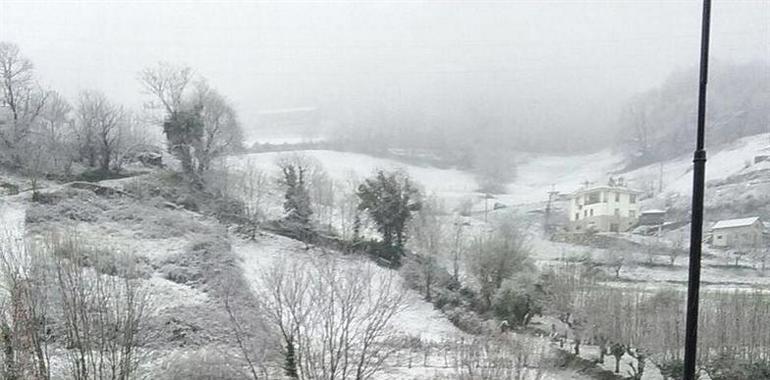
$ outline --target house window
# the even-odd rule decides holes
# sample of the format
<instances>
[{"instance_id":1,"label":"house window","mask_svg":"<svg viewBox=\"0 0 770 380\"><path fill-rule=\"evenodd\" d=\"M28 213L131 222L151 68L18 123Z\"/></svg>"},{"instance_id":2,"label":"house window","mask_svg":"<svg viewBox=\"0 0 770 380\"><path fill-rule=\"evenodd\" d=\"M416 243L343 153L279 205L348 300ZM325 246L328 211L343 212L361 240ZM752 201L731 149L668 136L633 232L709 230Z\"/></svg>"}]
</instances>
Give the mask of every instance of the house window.
<instances>
[{"instance_id":1,"label":"house window","mask_svg":"<svg viewBox=\"0 0 770 380\"><path fill-rule=\"evenodd\" d=\"M584 217L587 217L588 215L588 210L586 210L588 209L584 210Z\"/></svg>"},{"instance_id":2,"label":"house window","mask_svg":"<svg viewBox=\"0 0 770 380\"><path fill-rule=\"evenodd\" d=\"M620 200L620 193L615 193L615 202L619 202Z\"/></svg>"},{"instance_id":3,"label":"house window","mask_svg":"<svg viewBox=\"0 0 770 380\"><path fill-rule=\"evenodd\" d=\"M630 194L629 197L629 201L631 204L635 204L636 202L636 195L634 194Z\"/></svg>"},{"instance_id":4,"label":"house window","mask_svg":"<svg viewBox=\"0 0 770 380\"><path fill-rule=\"evenodd\" d=\"M723 238L723 236L721 235L717 235L717 240L722 240Z\"/></svg>"},{"instance_id":5,"label":"house window","mask_svg":"<svg viewBox=\"0 0 770 380\"><path fill-rule=\"evenodd\" d=\"M585 195L585 200L584 205L588 205L598 203L600 202L600 198L601 192L593 192Z\"/></svg>"},{"instance_id":6,"label":"house window","mask_svg":"<svg viewBox=\"0 0 770 380\"><path fill-rule=\"evenodd\" d=\"M620 216L620 209L618 208L617 207L614 211L614 215L616 216Z\"/></svg>"},{"instance_id":7,"label":"house window","mask_svg":"<svg viewBox=\"0 0 770 380\"><path fill-rule=\"evenodd\" d=\"M613 224L610 224L610 232L619 232L619 225L615 223L611 223Z\"/></svg>"},{"instance_id":8,"label":"house window","mask_svg":"<svg viewBox=\"0 0 770 380\"><path fill-rule=\"evenodd\" d=\"M580 213L578 212L579 213L575 213L575 219L576 221L580 219L579 218Z\"/></svg>"},{"instance_id":9,"label":"house window","mask_svg":"<svg viewBox=\"0 0 770 380\"><path fill-rule=\"evenodd\" d=\"M590 216L593 216L594 215L594 211L592 208L590 211Z\"/></svg>"},{"instance_id":10,"label":"house window","mask_svg":"<svg viewBox=\"0 0 770 380\"><path fill-rule=\"evenodd\" d=\"M630 218L634 218L636 217L635 210L629 210L629 212L628 213Z\"/></svg>"}]
</instances>

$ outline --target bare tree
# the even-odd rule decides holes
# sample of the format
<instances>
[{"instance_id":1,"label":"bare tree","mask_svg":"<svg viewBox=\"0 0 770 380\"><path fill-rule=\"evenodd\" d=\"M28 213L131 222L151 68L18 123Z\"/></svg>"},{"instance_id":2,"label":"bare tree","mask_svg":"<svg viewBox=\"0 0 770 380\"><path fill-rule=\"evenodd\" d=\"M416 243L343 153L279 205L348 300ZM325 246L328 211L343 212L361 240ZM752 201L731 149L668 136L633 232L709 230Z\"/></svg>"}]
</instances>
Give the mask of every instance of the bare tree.
<instances>
[{"instance_id":1,"label":"bare tree","mask_svg":"<svg viewBox=\"0 0 770 380\"><path fill-rule=\"evenodd\" d=\"M160 62L154 67L149 67L142 70L139 74L139 80L144 89L160 103L149 103L150 108L161 108L169 115L176 113L182 108L186 89L193 79L193 72L191 68L186 66L177 66L164 62Z\"/></svg>"},{"instance_id":2,"label":"bare tree","mask_svg":"<svg viewBox=\"0 0 770 380\"><path fill-rule=\"evenodd\" d=\"M202 174L210 168L213 159L227 152L240 149L242 145L243 136L236 112L227 99L202 79L193 84L194 75L191 68L184 66L176 66L166 63L160 63L156 66L142 70L139 75L139 80L145 90L156 99L156 103L148 103L149 108L164 110L165 114L158 123L163 125L170 152L179 158L186 173L196 181L200 180Z\"/></svg>"},{"instance_id":3,"label":"bare tree","mask_svg":"<svg viewBox=\"0 0 770 380\"><path fill-rule=\"evenodd\" d=\"M461 341L455 344L454 348L456 356L454 372L458 379L465 380L493 380L497 379L530 380L538 380L544 378L548 369L552 367L552 356L548 343L533 337L520 336L509 334L504 334L497 336L483 336Z\"/></svg>"},{"instance_id":4,"label":"bare tree","mask_svg":"<svg viewBox=\"0 0 770 380\"><path fill-rule=\"evenodd\" d=\"M122 165L128 161L131 157L142 150L154 145L154 143L148 133L147 124L142 117L133 112L125 111L123 121L120 125L119 132L119 140L116 149L113 150L112 167L117 171L122 170Z\"/></svg>"},{"instance_id":5,"label":"bare tree","mask_svg":"<svg viewBox=\"0 0 770 380\"><path fill-rule=\"evenodd\" d=\"M647 113L644 102L638 98L633 100L630 104L625 107L621 116L625 124L627 124L632 131L632 141L634 152L632 152L643 160L650 160L651 148L651 130L652 126L648 121Z\"/></svg>"},{"instance_id":6,"label":"bare tree","mask_svg":"<svg viewBox=\"0 0 770 380\"><path fill-rule=\"evenodd\" d=\"M404 307L404 294L392 272L377 272L373 264L363 263L355 267L345 267L346 263L327 257L308 265L278 263L264 275L259 288L264 290L260 295L261 307L267 320L281 334L285 359L284 367L288 376L303 379L369 379L387 367L387 361L397 349L397 333L391 321Z\"/></svg>"},{"instance_id":7,"label":"bare tree","mask_svg":"<svg viewBox=\"0 0 770 380\"><path fill-rule=\"evenodd\" d=\"M333 226L335 205L338 197L335 196L335 182L319 164L319 167L312 173L313 177L309 179L308 188L310 197L314 207L316 219L319 224L325 226L330 231L334 230L334 224Z\"/></svg>"},{"instance_id":8,"label":"bare tree","mask_svg":"<svg viewBox=\"0 0 770 380\"><path fill-rule=\"evenodd\" d=\"M443 208L438 198L434 195L429 197L423 202L423 206L416 214L410 223L412 239L410 240L413 251L419 255L421 262L420 269L425 297L429 303L432 299L432 290L434 283L438 280L437 275L439 264L439 256L444 250L445 245L446 232L441 219L441 215Z\"/></svg>"},{"instance_id":9,"label":"bare tree","mask_svg":"<svg viewBox=\"0 0 770 380\"><path fill-rule=\"evenodd\" d=\"M254 300L249 291L247 296L239 280L231 280L226 286L223 303L230 322L232 334L236 342L239 355L244 361L252 380L269 379L268 359L272 356L269 347L274 337L269 334L260 306Z\"/></svg>"},{"instance_id":10,"label":"bare tree","mask_svg":"<svg viewBox=\"0 0 770 380\"><path fill-rule=\"evenodd\" d=\"M259 169L251 162L247 162L243 171L239 171L235 186L225 186L224 191L235 191L231 195L243 202L243 213L247 223L247 232L252 239L256 239L259 227L266 217L264 209L265 204L265 200L270 190L271 179L265 172Z\"/></svg>"},{"instance_id":11,"label":"bare tree","mask_svg":"<svg viewBox=\"0 0 770 380\"><path fill-rule=\"evenodd\" d=\"M501 286L503 281L515 273L527 269L531 264L529 258L529 248L523 232L511 221L503 221L490 236L480 237L475 240L472 248L473 252L468 259L469 268L480 287L480 292L487 308L491 307L493 296Z\"/></svg>"},{"instance_id":12,"label":"bare tree","mask_svg":"<svg viewBox=\"0 0 770 380\"><path fill-rule=\"evenodd\" d=\"M49 158L49 165L51 170L62 173L66 175L70 174L72 163L76 158L73 151L72 140L73 136L72 125L72 107L58 92L51 92L48 102L46 104L40 117L42 144L37 145L44 145Z\"/></svg>"},{"instance_id":13,"label":"bare tree","mask_svg":"<svg viewBox=\"0 0 770 380\"><path fill-rule=\"evenodd\" d=\"M33 132L34 124L42 112L50 93L41 90L34 80L34 66L30 60L22 56L17 45L6 42L0 42L0 79L2 83L3 102L10 110L12 118L9 128L0 129L0 138L5 146L4 151L10 153L10 158L13 164L21 166L21 158L19 154L24 148L20 145L25 142L29 136Z\"/></svg>"},{"instance_id":14,"label":"bare tree","mask_svg":"<svg viewBox=\"0 0 770 380\"><path fill-rule=\"evenodd\" d=\"M626 262L627 258L626 259L627 254L623 251L615 247L611 247L606 250L604 254L605 264L612 270L614 274L616 279L619 279L620 272L622 268Z\"/></svg>"},{"instance_id":15,"label":"bare tree","mask_svg":"<svg viewBox=\"0 0 770 380\"><path fill-rule=\"evenodd\" d=\"M213 88L203 79L195 83L193 97L193 103L200 107L204 130L203 137L200 147L195 153L198 161L198 168L199 172L207 171L213 159L226 152L242 148L243 134L235 111L224 96Z\"/></svg>"},{"instance_id":16,"label":"bare tree","mask_svg":"<svg viewBox=\"0 0 770 380\"><path fill-rule=\"evenodd\" d=\"M81 152L84 152L85 158L91 167L98 163L100 170L108 171L112 169L111 164L116 155L122 147L123 130L126 122L126 112L121 106L115 105L108 100L104 94L93 91L85 91L80 94L77 114L79 118L79 134L82 138Z\"/></svg>"},{"instance_id":17,"label":"bare tree","mask_svg":"<svg viewBox=\"0 0 770 380\"><path fill-rule=\"evenodd\" d=\"M71 349L67 351L67 362L72 378L80 380L125 380L133 377L142 358L138 348L143 343L140 334L149 306L149 294L141 287L135 271L130 264L136 261L109 255L105 256L103 251L95 252L83 252L92 249L73 237L61 238L56 237L49 240L48 249L54 259L52 267L53 287L60 301L66 344ZM96 270L99 260L119 260L119 263L112 263L119 271L114 275L103 274Z\"/></svg>"},{"instance_id":18,"label":"bare tree","mask_svg":"<svg viewBox=\"0 0 770 380\"><path fill-rule=\"evenodd\" d=\"M349 172L344 181L337 181L333 183L334 188L333 192L336 199L334 202L338 219L337 227L340 235L343 240L353 240L357 239L356 230L360 233L361 223L361 215L358 209L359 199L355 192L360 180L353 172Z\"/></svg>"},{"instance_id":19,"label":"bare tree","mask_svg":"<svg viewBox=\"0 0 770 380\"><path fill-rule=\"evenodd\" d=\"M455 284L460 284L460 269L463 259L463 253L466 249L466 239L463 235L463 230L467 223L460 217L456 217L453 223L453 228L451 244L452 279Z\"/></svg>"},{"instance_id":20,"label":"bare tree","mask_svg":"<svg viewBox=\"0 0 770 380\"><path fill-rule=\"evenodd\" d=\"M673 240L672 245L667 251L669 259L670 266L674 266L677 258L686 255L686 250L684 244L684 232L678 232Z\"/></svg>"},{"instance_id":21,"label":"bare tree","mask_svg":"<svg viewBox=\"0 0 770 380\"><path fill-rule=\"evenodd\" d=\"M0 345L3 351L2 362L2 374L4 379L15 380L29 379L40 380L50 379L49 330L52 326L50 315L53 314L49 289L50 281L47 271L48 267L44 257L36 246L28 245L15 234L6 232L0 239L0 277L2 281L0 296Z\"/></svg>"}]
</instances>

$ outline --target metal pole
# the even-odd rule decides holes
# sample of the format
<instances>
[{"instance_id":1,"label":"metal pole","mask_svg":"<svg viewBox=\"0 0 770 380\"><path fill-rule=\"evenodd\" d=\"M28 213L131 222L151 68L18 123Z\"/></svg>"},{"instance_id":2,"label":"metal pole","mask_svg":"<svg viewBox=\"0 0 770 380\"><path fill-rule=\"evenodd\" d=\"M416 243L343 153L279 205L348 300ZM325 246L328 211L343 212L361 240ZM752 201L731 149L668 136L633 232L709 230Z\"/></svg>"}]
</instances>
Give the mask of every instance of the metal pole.
<instances>
[{"instance_id":1,"label":"metal pole","mask_svg":"<svg viewBox=\"0 0 770 380\"><path fill-rule=\"evenodd\" d=\"M697 140L694 155L693 188L689 268L684 362L684 380L695 380L696 372L697 329L698 323L699 297L703 216L704 181L705 173L706 153L704 148L705 120L708 68L708 59L711 0L703 0L703 5L700 60L700 72L697 123Z\"/></svg>"}]
</instances>

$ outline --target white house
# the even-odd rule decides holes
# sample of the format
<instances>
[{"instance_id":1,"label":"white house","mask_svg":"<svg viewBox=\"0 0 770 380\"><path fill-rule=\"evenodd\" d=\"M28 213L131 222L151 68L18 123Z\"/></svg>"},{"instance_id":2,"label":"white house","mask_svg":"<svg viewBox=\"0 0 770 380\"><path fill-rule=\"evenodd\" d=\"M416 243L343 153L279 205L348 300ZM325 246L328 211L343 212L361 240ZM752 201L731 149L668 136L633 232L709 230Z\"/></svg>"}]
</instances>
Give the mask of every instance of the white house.
<instances>
[{"instance_id":1,"label":"white house","mask_svg":"<svg viewBox=\"0 0 770 380\"><path fill-rule=\"evenodd\" d=\"M638 199L640 192L626 187L622 180L610 180L608 185L594 186L585 186L571 195L569 205L570 231L575 232L584 232L590 230L598 232L619 232L626 231L637 224L640 213L640 206Z\"/></svg>"},{"instance_id":2,"label":"white house","mask_svg":"<svg viewBox=\"0 0 770 380\"><path fill-rule=\"evenodd\" d=\"M762 237L764 229L764 225L758 217L751 217L747 218L722 220L715 223L712 227L712 245L716 247L735 248L743 248L758 247L762 245Z\"/></svg>"}]
</instances>

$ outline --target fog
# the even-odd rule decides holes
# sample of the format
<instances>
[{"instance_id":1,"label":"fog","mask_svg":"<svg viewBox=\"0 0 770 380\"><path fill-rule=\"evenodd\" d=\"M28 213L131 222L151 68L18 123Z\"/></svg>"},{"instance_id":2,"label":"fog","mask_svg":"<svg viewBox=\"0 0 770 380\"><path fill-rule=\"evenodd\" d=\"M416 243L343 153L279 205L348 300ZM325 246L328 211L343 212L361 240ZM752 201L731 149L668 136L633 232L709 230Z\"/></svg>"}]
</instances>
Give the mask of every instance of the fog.
<instances>
[{"instance_id":1,"label":"fog","mask_svg":"<svg viewBox=\"0 0 770 380\"><path fill-rule=\"evenodd\" d=\"M671 73L697 65L700 33L700 1L453 2L179 2L153 3L17 2L4 0L0 2L0 40L15 42L35 64L41 81L72 99L82 89L100 89L122 103L138 107L146 100L136 79L138 70L161 60L189 65L232 101L248 134L254 137L268 128L259 116L266 110L302 107L318 108L320 127L348 132L374 128L391 131L422 131L449 130L505 136L509 139L530 139L517 147L526 150L593 150L609 145L617 135L618 109L633 95L661 84ZM770 58L770 1L716 1L712 13L712 59L716 62L742 63Z\"/></svg>"}]
</instances>

